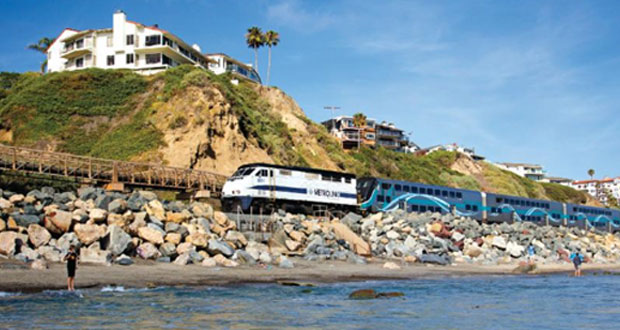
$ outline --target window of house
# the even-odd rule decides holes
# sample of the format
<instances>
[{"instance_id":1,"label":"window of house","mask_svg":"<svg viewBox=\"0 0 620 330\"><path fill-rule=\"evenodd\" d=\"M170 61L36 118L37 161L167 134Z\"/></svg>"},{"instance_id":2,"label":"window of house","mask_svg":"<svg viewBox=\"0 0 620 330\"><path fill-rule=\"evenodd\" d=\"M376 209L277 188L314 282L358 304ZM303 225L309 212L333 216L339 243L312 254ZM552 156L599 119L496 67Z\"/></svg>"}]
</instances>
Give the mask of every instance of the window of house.
<instances>
[{"instance_id":1,"label":"window of house","mask_svg":"<svg viewBox=\"0 0 620 330\"><path fill-rule=\"evenodd\" d=\"M77 68L79 68L83 67L84 63L84 59L82 58L77 58L75 64Z\"/></svg>"},{"instance_id":2,"label":"window of house","mask_svg":"<svg viewBox=\"0 0 620 330\"><path fill-rule=\"evenodd\" d=\"M127 35L126 38L126 45L134 45L134 35Z\"/></svg>"},{"instance_id":3,"label":"window of house","mask_svg":"<svg viewBox=\"0 0 620 330\"><path fill-rule=\"evenodd\" d=\"M153 35L149 36L146 36L145 41L145 46L150 46L157 45L161 44L161 35Z\"/></svg>"},{"instance_id":4,"label":"window of house","mask_svg":"<svg viewBox=\"0 0 620 330\"><path fill-rule=\"evenodd\" d=\"M78 39L80 40L77 40L75 44L75 48L80 49L78 48L83 48L84 44L84 40L82 39Z\"/></svg>"},{"instance_id":5,"label":"window of house","mask_svg":"<svg viewBox=\"0 0 620 330\"><path fill-rule=\"evenodd\" d=\"M160 63L161 59L161 54L157 53L158 54L146 54L146 64L153 64Z\"/></svg>"},{"instance_id":6,"label":"window of house","mask_svg":"<svg viewBox=\"0 0 620 330\"><path fill-rule=\"evenodd\" d=\"M106 40L107 47L113 47L113 38L112 36L108 36Z\"/></svg>"},{"instance_id":7,"label":"window of house","mask_svg":"<svg viewBox=\"0 0 620 330\"><path fill-rule=\"evenodd\" d=\"M110 55L108 56L107 57L107 64L108 66L112 66L116 63L113 62L115 62L114 55Z\"/></svg>"},{"instance_id":8,"label":"window of house","mask_svg":"<svg viewBox=\"0 0 620 330\"><path fill-rule=\"evenodd\" d=\"M162 55L162 63L168 65L173 66L175 65L173 60L168 57L164 55Z\"/></svg>"},{"instance_id":9,"label":"window of house","mask_svg":"<svg viewBox=\"0 0 620 330\"><path fill-rule=\"evenodd\" d=\"M126 54L126 64L133 64L134 62L134 54L132 53L128 54Z\"/></svg>"}]
</instances>

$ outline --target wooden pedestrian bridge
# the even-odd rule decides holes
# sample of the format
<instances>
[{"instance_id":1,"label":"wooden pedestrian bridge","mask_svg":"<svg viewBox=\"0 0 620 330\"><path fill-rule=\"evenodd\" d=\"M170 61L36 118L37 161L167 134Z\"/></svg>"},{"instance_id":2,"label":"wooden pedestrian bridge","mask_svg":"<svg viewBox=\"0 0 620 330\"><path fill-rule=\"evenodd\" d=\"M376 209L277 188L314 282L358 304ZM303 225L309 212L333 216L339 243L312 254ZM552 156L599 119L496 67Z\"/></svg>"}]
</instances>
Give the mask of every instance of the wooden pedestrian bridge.
<instances>
[{"instance_id":1,"label":"wooden pedestrian bridge","mask_svg":"<svg viewBox=\"0 0 620 330\"><path fill-rule=\"evenodd\" d=\"M113 160L73 155L72 154L46 151L35 149L9 146L0 144L0 172L9 172L43 176L53 178L72 180L81 184L99 185L111 190L122 190L133 187L147 188L188 192L200 192L201 197L219 197L226 176L208 171L180 168L156 164Z\"/></svg>"}]
</instances>

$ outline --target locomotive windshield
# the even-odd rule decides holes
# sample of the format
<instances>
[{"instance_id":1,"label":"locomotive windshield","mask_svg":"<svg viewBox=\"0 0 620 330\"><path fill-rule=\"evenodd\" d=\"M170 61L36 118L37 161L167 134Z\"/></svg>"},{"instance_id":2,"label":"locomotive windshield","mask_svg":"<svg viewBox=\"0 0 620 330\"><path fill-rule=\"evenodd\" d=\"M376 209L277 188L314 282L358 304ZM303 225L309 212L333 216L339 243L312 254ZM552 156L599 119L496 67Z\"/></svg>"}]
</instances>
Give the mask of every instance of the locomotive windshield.
<instances>
[{"instance_id":1,"label":"locomotive windshield","mask_svg":"<svg viewBox=\"0 0 620 330\"><path fill-rule=\"evenodd\" d=\"M256 168L251 167L249 168L241 168L236 171L232 176L232 178L239 178L241 177L250 175L255 169Z\"/></svg>"},{"instance_id":2,"label":"locomotive windshield","mask_svg":"<svg viewBox=\"0 0 620 330\"><path fill-rule=\"evenodd\" d=\"M376 186L378 181L374 178L362 178L357 181L357 188L358 192L363 200L367 200L371 196L372 192Z\"/></svg>"}]
</instances>

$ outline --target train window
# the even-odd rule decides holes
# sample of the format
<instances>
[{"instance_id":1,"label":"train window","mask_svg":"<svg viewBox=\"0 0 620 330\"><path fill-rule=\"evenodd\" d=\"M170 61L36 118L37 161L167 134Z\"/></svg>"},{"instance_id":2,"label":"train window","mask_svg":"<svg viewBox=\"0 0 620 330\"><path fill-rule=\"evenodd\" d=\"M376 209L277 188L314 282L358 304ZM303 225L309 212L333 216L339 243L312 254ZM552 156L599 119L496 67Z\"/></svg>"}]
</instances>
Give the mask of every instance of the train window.
<instances>
[{"instance_id":1,"label":"train window","mask_svg":"<svg viewBox=\"0 0 620 330\"><path fill-rule=\"evenodd\" d=\"M351 183L352 181L350 177L346 177L345 179L345 183Z\"/></svg>"},{"instance_id":2,"label":"train window","mask_svg":"<svg viewBox=\"0 0 620 330\"><path fill-rule=\"evenodd\" d=\"M478 211L478 206L477 205L473 205L472 210L476 212Z\"/></svg>"},{"instance_id":3,"label":"train window","mask_svg":"<svg viewBox=\"0 0 620 330\"><path fill-rule=\"evenodd\" d=\"M526 201L525 203L527 204L524 206L532 206L530 201Z\"/></svg>"},{"instance_id":4,"label":"train window","mask_svg":"<svg viewBox=\"0 0 620 330\"><path fill-rule=\"evenodd\" d=\"M378 195L377 197L377 201L382 202L384 202L384 196L382 195Z\"/></svg>"},{"instance_id":5,"label":"train window","mask_svg":"<svg viewBox=\"0 0 620 330\"><path fill-rule=\"evenodd\" d=\"M448 195L448 191L444 191L446 190L442 191L442 195L443 197L447 197Z\"/></svg>"},{"instance_id":6,"label":"train window","mask_svg":"<svg viewBox=\"0 0 620 330\"><path fill-rule=\"evenodd\" d=\"M502 203L503 199L499 197L496 198L496 203Z\"/></svg>"},{"instance_id":7,"label":"train window","mask_svg":"<svg viewBox=\"0 0 620 330\"><path fill-rule=\"evenodd\" d=\"M426 189L421 187L419 190L420 192L420 194L426 194Z\"/></svg>"},{"instance_id":8,"label":"train window","mask_svg":"<svg viewBox=\"0 0 620 330\"><path fill-rule=\"evenodd\" d=\"M439 189L437 189L433 192L435 192L435 196L441 196L441 193Z\"/></svg>"},{"instance_id":9,"label":"train window","mask_svg":"<svg viewBox=\"0 0 620 330\"><path fill-rule=\"evenodd\" d=\"M492 214L493 213L497 213L497 208L493 207L491 209Z\"/></svg>"},{"instance_id":10,"label":"train window","mask_svg":"<svg viewBox=\"0 0 620 330\"><path fill-rule=\"evenodd\" d=\"M456 195L457 198L461 199L462 197L462 193L461 192L457 192Z\"/></svg>"},{"instance_id":11,"label":"train window","mask_svg":"<svg viewBox=\"0 0 620 330\"><path fill-rule=\"evenodd\" d=\"M279 169L279 173L280 175L291 176L292 174L293 173L289 170L286 170L282 169L280 171Z\"/></svg>"},{"instance_id":12,"label":"train window","mask_svg":"<svg viewBox=\"0 0 620 330\"><path fill-rule=\"evenodd\" d=\"M411 187L411 192L414 193L418 193L418 188L414 186Z\"/></svg>"},{"instance_id":13,"label":"train window","mask_svg":"<svg viewBox=\"0 0 620 330\"><path fill-rule=\"evenodd\" d=\"M258 177L267 177L268 175L268 171L265 169L261 169L263 170L259 170L256 175Z\"/></svg>"},{"instance_id":14,"label":"train window","mask_svg":"<svg viewBox=\"0 0 620 330\"><path fill-rule=\"evenodd\" d=\"M398 184L395 185L395 190L398 191L402 191L402 186Z\"/></svg>"},{"instance_id":15,"label":"train window","mask_svg":"<svg viewBox=\"0 0 620 330\"><path fill-rule=\"evenodd\" d=\"M467 211L471 210L471 207L468 203L467 205L466 203L465 208Z\"/></svg>"},{"instance_id":16,"label":"train window","mask_svg":"<svg viewBox=\"0 0 620 330\"><path fill-rule=\"evenodd\" d=\"M386 200L388 203L391 202L391 196L386 196Z\"/></svg>"},{"instance_id":17,"label":"train window","mask_svg":"<svg viewBox=\"0 0 620 330\"><path fill-rule=\"evenodd\" d=\"M403 186L404 193L405 192L410 192L410 187L408 186Z\"/></svg>"},{"instance_id":18,"label":"train window","mask_svg":"<svg viewBox=\"0 0 620 330\"><path fill-rule=\"evenodd\" d=\"M319 179L319 175L314 173L305 173L305 178L311 180L317 180ZM366 182L365 184L367 184Z\"/></svg>"},{"instance_id":19,"label":"train window","mask_svg":"<svg viewBox=\"0 0 620 330\"><path fill-rule=\"evenodd\" d=\"M449 193L449 197L451 198L455 198L455 192L451 191Z\"/></svg>"},{"instance_id":20,"label":"train window","mask_svg":"<svg viewBox=\"0 0 620 330\"><path fill-rule=\"evenodd\" d=\"M417 212L419 208L418 209L418 205L412 205L411 209L413 210L411 211Z\"/></svg>"},{"instance_id":21,"label":"train window","mask_svg":"<svg viewBox=\"0 0 620 330\"><path fill-rule=\"evenodd\" d=\"M390 187L391 185L386 183L382 183L382 186L381 184L382 189L386 190L390 189Z\"/></svg>"},{"instance_id":22,"label":"train window","mask_svg":"<svg viewBox=\"0 0 620 330\"><path fill-rule=\"evenodd\" d=\"M427 210L426 206L420 206L420 212L426 212L426 208Z\"/></svg>"}]
</instances>

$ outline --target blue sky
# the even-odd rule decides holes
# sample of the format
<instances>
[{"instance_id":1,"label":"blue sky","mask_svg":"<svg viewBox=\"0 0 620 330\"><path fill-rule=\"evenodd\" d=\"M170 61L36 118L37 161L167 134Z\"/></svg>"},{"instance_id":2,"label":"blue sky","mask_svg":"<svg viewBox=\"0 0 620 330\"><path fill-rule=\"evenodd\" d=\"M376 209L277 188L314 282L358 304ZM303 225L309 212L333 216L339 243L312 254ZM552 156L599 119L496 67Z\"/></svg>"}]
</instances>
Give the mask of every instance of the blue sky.
<instances>
[{"instance_id":1,"label":"blue sky","mask_svg":"<svg viewBox=\"0 0 620 330\"><path fill-rule=\"evenodd\" d=\"M342 115L361 111L374 118L394 123L412 133L412 139L422 146L454 142L473 147L492 161L530 162L544 165L549 174L577 179L586 177L587 168L594 168L598 176L620 176L620 108L618 100L620 91L620 1L364 1L354 0L332 1L153 1L16 1L0 1L1 27L5 34L0 49L0 71L20 71L37 70L42 59L37 53L25 49L26 45L43 36L55 37L65 26L78 29L112 27L112 12L120 8L127 13L128 19L147 24L157 23L190 43L198 43L205 52L224 52L246 62L253 61L253 53L244 43L244 30L253 25L281 32L281 43L273 51L272 82L294 97L309 116L316 121L326 120L330 113L322 108L326 105L340 106ZM265 76L267 52L261 49L259 70Z\"/></svg>"}]
</instances>

